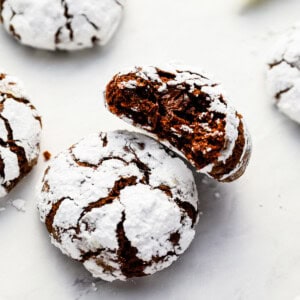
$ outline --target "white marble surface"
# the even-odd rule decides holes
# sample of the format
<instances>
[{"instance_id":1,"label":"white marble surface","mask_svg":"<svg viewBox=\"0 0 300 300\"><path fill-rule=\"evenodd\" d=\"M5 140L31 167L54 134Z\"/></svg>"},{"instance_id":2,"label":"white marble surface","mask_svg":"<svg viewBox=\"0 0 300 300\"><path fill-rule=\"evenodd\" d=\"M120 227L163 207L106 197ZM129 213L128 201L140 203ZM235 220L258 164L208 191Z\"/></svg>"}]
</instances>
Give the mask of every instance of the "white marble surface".
<instances>
[{"instance_id":1,"label":"white marble surface","mask_svg":"<svg viewBox=\"0 0 300 300\"><path fill-rule=\"evenodd\" d=\"M277 34L300 19L300 0L270 0L260 6L240 13L238 0L128 0L124 21L117 35L107 47L73 54L40 52L20 46L0 30L0 66L10 73L21 77L43 117L44 126L42 148L54 154L68 146L89 132L129 127L106 112L101 104L101 90L113 73L122 67L134 64L153 64L173 60L199 66L211 73L224 84L235 105L245 115L253 137L254 148L252 160L245 176L237 182L225 185L206 180L197 175L200 198L203 215L198 226L196 238L189 250L172 267L152 277L125 282L108 283L92 279L80 264L71 261L50 244L46 230L39 220L35 204L35 188L46 166L42 158L34 172L24 180L14 192L0 202L0 207L7 208L0 212L0 300L97 299L171 299L236 300L252 299L293 300L300 295L300 186L299 182L300 160L300 127L279 114L272 106L266 95L264 83L264 63L267 51ZM25 200L25 212L16 210L9 202L20 198Z\"/></svg>"}]
</instances>

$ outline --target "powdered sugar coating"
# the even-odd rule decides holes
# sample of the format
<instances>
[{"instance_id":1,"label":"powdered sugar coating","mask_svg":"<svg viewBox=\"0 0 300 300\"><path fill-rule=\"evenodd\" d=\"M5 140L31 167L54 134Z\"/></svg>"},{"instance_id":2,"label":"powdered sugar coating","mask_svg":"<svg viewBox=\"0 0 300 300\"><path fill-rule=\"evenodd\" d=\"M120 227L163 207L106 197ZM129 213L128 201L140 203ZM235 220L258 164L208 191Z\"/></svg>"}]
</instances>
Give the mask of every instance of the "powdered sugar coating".
<instances>
[{"instance_id":1,"label":"powdered sugar coating","mask_svg":"<svg viewBox=\"0 0 300 300\"><path fill-rule=\"evenodd\" d=\"M117 28L122 16L123 6L124 1L118 0L88 0L84 1L76 0L4 0L0 2L0 7L2 3L1 15L5 29L23 44L37 48L52 50L76 50L85 48L89 48L96 44L103 45L107 43Z\"/></svg>"},{"instance_id":2,"label":"powdered sugar coating","mask_svg":"<svg viewBox=\"0 0 300 300\"><path fill-rule=\"evenodd\" d=\"M242 154L239 161L235 166L228 174L224 174L221 178L221 181L225 181L241 171L242 170L246 168L245 161L247 161L247 157L249 156L252 150L252 142L250 134L244 120L242 120L242 122L244 127L245 145L244 143Z\"/></svg>"},{"instance_id":3,"label":"powdered sugar coating","mask_svg":"<svg viewBox=\"0 0 300 300\"><path fill-rule=\"evenodd\" d=\"M193 175L183 162L154 140L141 134L124 131L118 131L91 135L53 159L45 173L42 190L38 204L41 220L45 222L53 242L63 253L81 262L95 276L108 281L152 274L170 265L182 253L187 249L194 236L194 227L198 217L197 203L198 199Z\"/></svg>"},{"instance_id":4,"label":"powdered sugar coating","mask_svg":"<svg viewBox=\"0 0 300 300\"><path fill-rule=\"evenodd\" d=\"M247 129L241 115L237 113L236 109L227 102L220 84L210 79L202 72L193 71L188 67L179 67L171 65L165 65L156 67L150 66L128 68L123 71L118 73L108 85L106 89L110 91L114 88L122 91L127 90L138 91L145 90L145 94L153 92L155 98L165 99L173 97L169 94L173 86L178 91L182 90L183 92L180 97L199 97L199 102L204 100L200 97L204 95L207 107L199 117L199 123L208 139L213 139L213 137L224 137L223 147L218 154L217 159L199 168L195 162L190 157L188 159L192 164L196 166L198 171L212 177L212 171L221 164L226 165L234 155L237 147L238 140L242 134L244 139L240 158L232 169L228 170L228 173L218 176L218 180L224 181L234 178L233 170L238 171L242 164L247 165L251 150L251 140ZM106 99L109 103L105 102L106 107L111 111L116 114L126 122L142 129L146 130L149 135L157 139L163 144L181 156L187 158L187 156L175 146L170 143L167 136L162 138L156 133L152 132L152 125L144 124L134 121L130 113L117 113L111 109L111 105L117 97L113 93L108 98L106 92ZM180 130L175 126L170 128L171 133L180 137L189 134L193 135L195 123L195 119L188 125L188 119L186 124L180 126ZM214 130L208 123L202 122L201 118L208 118L209 114L211 119L218 115L223 115L225 120L224 130ZM213 150L208 144L207 147L201 152L205 155ZM133 104L130 111L134 112L138 112L137 108ZM177 98L170 100L176 102L179 97ZM221 122L221 119L217 119L216 122ZM149 86L144 82L149 82ZM125 95L123 101L126 102Z\"/></svg>"},{"instance_id":5,"label":"powdered sugar coating","mask_svg":"<svg viewBox=\"0 0 300 300\"><path fill-rule=\"evenodd\" d=\"M39 153L39 148L41 129L41 119L35 108L32 106L23 90L22 84L16 78L0 72L0 160L0 178L1 182L0 197L4 196L17 184L19 180L27 174L36 163Z\"/></svg>"},{"instance_id":6,"label":"powdered sugar coating","mask_svg":"<svg viewBox=\"0 0 300 300\"><path fill-rule=\"evenodd\" d=\"M280 111L296 122L300 123L300 24L297 24L286 32L280 39L277 44L273 49L268 62L267 81L267 85L268 91L274 102Z\"/></svg>"}]
</instances>

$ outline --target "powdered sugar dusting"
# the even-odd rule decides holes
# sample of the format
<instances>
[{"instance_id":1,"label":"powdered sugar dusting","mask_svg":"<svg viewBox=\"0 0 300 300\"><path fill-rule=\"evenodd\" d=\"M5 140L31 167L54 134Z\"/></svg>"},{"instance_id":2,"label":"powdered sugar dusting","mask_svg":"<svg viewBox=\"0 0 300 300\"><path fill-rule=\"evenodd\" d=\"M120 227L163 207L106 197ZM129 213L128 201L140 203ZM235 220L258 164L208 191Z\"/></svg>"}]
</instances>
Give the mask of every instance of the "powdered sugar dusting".
<instances>
[{"instance_id":1,"label":"powdered sugar dusting","mask_svg":"<svg viewBox=\"0 0 300 300\"><path fill-rule=\"evenodd\" d=\"M26 174L21 174L21 169L20 160L23 163L22 168L26 169L27 173L35 163L39 153L39 147L41 128L40 118L36 110L28 100L21 83L16 78L0 72L0 137L4 144L0 145L0 155L4 165L4 176L1 180L2 189L0 191L0 197L5 196L12 185L15 185L11 182Z\"/></svg>"},{"instance_id":2,"label":"powdered sugar dusting","mask_svg":"<svg viewBox=\"0 0 300 300\"><path fill-rule=\"evenodd\" d=\"M233 107L228 104L222 103L220 100L216 99L211 104L210 109L211 111L221 113L225 115L226 117L226 122L225 131L227 142L227 147L222 151L220 156L217 161L221 161L225 163L228 158L232 155L238 135L238 128L240 121L241 120L237 117L237 113L236 111Z\"/></svg>"},{"instance_id":3,"label":"powdered sugar dusting","mask_svg":"<svg viewBox=\"0 0 300 300\"><path fill-rule=\"evenodd\" d=\"M245 139L245 143L244 145L242 154L239 161L236 165L234 169L232 169L229 173L224 175L221 179L221 180L225 180L228 178L229 178L239 171L241 169L244 167L246 156L251 152L252 144L251 137L248 131L247 127L244 122L244 120L242 120L245 129L244 133Z\"/></svg>"},{"instance_id":4,"label":"powdered sugar dusting","mask_svg":"<svg viewBox=\"0 0 300 300\"><path fill-rule=\"evenodd\" d=\"M52 160L45 174L42 191L38 205L42 221L46 222L48 230L51 226L52 242L66 254L75 259L81 260L86 268L95 276L110 281L117 279L124 280L130 276L123 265L120 256L123 250L123 238L128 239L132 249L129 253L135 253L135 260L143 261L143 275L152 274L166 267L187 249L193 238L195 221L180 203L184 203L196 212L198 199L193 176L191 172L180 159L171 155L158 143L152 139L141 134L118 131L100 135L94 134L84 139ZM49 226L49 218L54 218Z\"/></svg>"},{"instance_id":5,"label":"powdered sugar dusting","mask_svg":"<svg viewBox=\"0 0 300 300\"><path fill-rule=\"evenodd\" d=\"M117 28L122 16L123 6L124 1L110 0L103 0L99 1L95 0L78 1L70 0L41 0L37 1L31 0L27 1L23 0L4 0L2 4L3 8L2 13L3 24L7 31L23 44L38 48L53 50L57 49L70 50L74 50L91 47L95 44L104 45L111 37Z\"/></svg>"},{"instance_id":6,"label":"powdered sugar dusting","mask_svg":"<svg viewBox=\"0 0 300 300\"><path fill-rule=\"evenodd\" d=\"M286 32L280 39L277 44L274 46L268 62L267 83L268 92L277 106L279 110L296 122L300 123L300 49L300 24L297 24Z\"/></svg>"}]
</instances>

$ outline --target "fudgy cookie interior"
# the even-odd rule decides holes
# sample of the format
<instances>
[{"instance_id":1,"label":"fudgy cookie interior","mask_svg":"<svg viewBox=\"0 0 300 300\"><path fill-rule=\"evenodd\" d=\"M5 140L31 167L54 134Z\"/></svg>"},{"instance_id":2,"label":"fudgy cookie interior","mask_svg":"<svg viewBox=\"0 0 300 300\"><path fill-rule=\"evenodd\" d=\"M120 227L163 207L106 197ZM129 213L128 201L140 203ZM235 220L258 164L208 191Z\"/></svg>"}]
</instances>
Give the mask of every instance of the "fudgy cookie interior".
<instances>
[{"instance_id":1,"label":"fudgy cookie interior","mask_svg":"<svg viewBox=\"0 0 300 300\"><path fill-rule=\"evenodd\" d=\"M243 174L250 158L251 148L249 139L241 116L227 103L219 89L218 85L201 74L182 70L167 71L153 67L145 68L137 67L127 73L118 73L107 86L105 95L107 108L114 114L124 120L153 134L157 139L182 155L200 171L220 181L227 182L235 180Z\"/></svg>"},{"instance_id":2,"label":"fudgy cookie interior","mask_svg":"<svg viewBox=\"0 0 300 300\"><path fill-rule=\"evenodd\" d=\"M214 161L218 158L220 151L224 148L225 142L224 132L226 123L224 114L214 112L213 114L208 111L210 103L207 99L208 95L199 89L190 92L190 86L182 83L180 88L177 86L170 86L167 93L162 93L157 91L157 83L138 78L133 74L129 74L116 77L108 84L106 91L106 100L110 111L117 116L129 118L134 124L147 129L150 132L156 135L162 140L166 140L173 146L183 153L188 159L193 161L197 169L203 168L210 162ZM163 82L167 82L174 79L176 75L158 70L158 74ZM138 84L135 89L125 88L120 88L123 82L130 82L130 80L137 80Z\"/></svg>"}]
</instances>

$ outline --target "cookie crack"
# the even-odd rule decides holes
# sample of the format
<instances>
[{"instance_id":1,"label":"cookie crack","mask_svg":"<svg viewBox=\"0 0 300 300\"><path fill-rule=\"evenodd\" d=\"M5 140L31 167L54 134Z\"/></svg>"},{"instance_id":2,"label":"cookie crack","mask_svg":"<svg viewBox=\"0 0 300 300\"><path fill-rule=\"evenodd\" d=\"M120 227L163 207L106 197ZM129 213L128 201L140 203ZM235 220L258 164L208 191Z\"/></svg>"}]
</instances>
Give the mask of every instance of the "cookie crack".
<instances>
[{"instance_id":1,"label":"cookie crack","mask_svg":"<svg viewBox=\"0 0 300 300\"><path fill-rule=\"evenodd\" d=\"M90 251L83 253L82 253L81 257L80 262L84 263L86 261L92 259L90 258L95 258L99 255L104 251L108 252L110 250L105 248L104 248L100 248L94 251Z\"/></svg>"},{"instance_id":2,"label":"cookie crack","mask_svg":"<svg viewBox=\"0 0 300 300\"><path fill-rule=\"evenodd\" d=\"M9 5L10 9L12 13L12 15L9 21L9 25L8 29L12 36L16 38L16 39L21 41L21 36L16 32L15 27L11 24L12 20L15 16L20 14L15 11L9 3ZM1 14L0 18L0 22L3 22L2 12L5 1L6 0L4 0L0 2L0 14Z\"/></svg>"},{"instance_id":3,"label":"cookie crack","mask_svg":"<svg viewBox=\"0 0 300 300\"><path fill-rule=\"evenodd\" d=\"M64 197L62 198L53 204L50 211L46 217L45 221L46 227L48 231L55 240L60 241L60 236L56 229L53 225L54 219L59 208L65 199L73 200L72 198L68 197Z\"/></svg>"},{"instance_id":4,"label":"cookie crack","mask_svg":"<svg viewBox=\"0 0 300 300\"><path fill-rule=\"evenodd\" d=\"M70 153L74 162L79 166L81 167L85 167L89 168L96 169L102 165L105 161L112 160L118 160L122 162L126 165L128 165L128 162L122 158L120 157L115 156L107 157L102 158L98 164L94 164L86 162L81 161L72 153L72 149L69 150L71 151Z\"/></svg>"},{"instance_id":5,"label":"cookie crack","mask_svg":"<svg viewBox=\"0 0 300 300\"><path fill-rule=\"evenodd\" d=\"M60 206L63 201L63 200L68 199L64 197L53 204L50 211L46 217L45 221L46 227L49 233L52 234L53 234L54 229L53 226L54 216L55 218L56 213Z\"/></svg>"},{"instance_id":6,"label":"cookie crack","mask_svg":"<svg viewBox=\"0 0 300 300\"><path fill-rule=\"evenodd\" d=\"M95 263L103 269L103 272L109 274L109 275L114 277L117 278L117 276L113 272L118 270L114 267L106 263L103 258L99 257L102 253L103 252L108 253L115 254L115 251L112 250L107 248L100 248L94 251L89 251L85 253L83 253L80 260L79 261L83 263L91 259L94 259ZM110 260L115 262L118 263L118 260L110 259Z\"/></svg>"},{"instance_id":7,"label":"cookie crack","mask_svg":"<svg viewBox=\"0 0 300 300\"><path fill-rule=\"evenodd\" d=\"M1 24L3 21L2 13L4 5L4 4L6 0L0 0L0 20Z\"/></svg>"},{"instance_id":8,"label":"cookie crack","mask_svg":"<svg viewBox=\"0 0 300 300\"><path fill-rule=\"evenodd\" d=\"M194 226L197 220L198 212L194 207L193 205L188 202L184 202L179 199L180 198L175 198L174 200L177 205L180 209L180 210L185 212L192 221L192 227ZM173 198L173 194L171 189L169 186L162 184L162 185L152 188L154 189L158 189L165 193L168 197ZM174 244L174 247L176 243L177 245L176 239L176 235L170 237L170 241Z\"/></svg>"},{"instance_id":9,"label":"cookie crack","mask_svg":"<svg viewBox=\"0 0 300 300\"><path fill-rule=\"evenodd\" d=\"M0 156L0 176L3 178L5 178L5 166L3 158Z\"/></svg>"},{"instance_id":10,"label":"cookie crack","mask_svg":"<svg viewBox=\"0 0 300 300\"><path fill-rule=\"evenodd\" d=\"M61 4L63 8L64 12L64 17L66 18L66 22L64 26L59 27L55 34L54 39L55 44L57 45L61 43L60 36L62 31L65 27L68 31L69 33L69 39L71 42L74 41L74 31L72 27L72 23L74 16L75 15L70 14L69 11L69 7L66 0L61 0ZM87 15L87 14L82 13L78 15L81 16L95 29L95 31L99 32L100 28L97 24L90 20L90 19ZM98 36L95 35L91 37L91 42L94 44L98 43L100 40Z\"/></svg>"},{"instance_id":11,"label":"cookie crack","mask_svg":"<svg viewBox=\"0 0 300 300\"><path fill-rule=\"evenodd\" d=\"M133 186L137 184L137 177L135 176L130 176L132 177L125 178L123 177L116 181L115 182L113 187L108 195L108 196L101 198L98 200L94 202L90 203L85 207L82 208L82 211L77 221L76 231L76 235L80 233L80 226L81 221L85 216L86 214L90 212L94 209L103 207L105 205L110 204L114 201L118 199L122 190L130 186Z\"/></svg>"},{"instance_id":12,"label":"cookie crack","mask_svg":"<svg viewBox=\"0 0 300 300\"><path fill-rule=\"evenodd\" d=\"M67 21L65 25L66 29L69 30L69 37L72 42L73 40L74 34L73 30L71 26L72 18L73 20L73 15L69 14L69 8L67 3L66 0L61 0L61 3L64 9L64 15Z\"/></svg>"},{"instance_id":13,"label":"cookie crack","mask_svg":"<svg viewBox=\"0 0 300 300\"><path fill-rule=\"evenodd\" d=\"M158 186L153 188L154 189L158 189L165 193L168 197L172 198L173 196L171 189L169 186L162 184Z\"/></svg>"},{"instance_id":14,"label":"cookie crack","mask_svg":"<svg viewBox=\"0 0 300 300\"><path fill-rule=\"evenodd\" d=\"M6 148L8 147L12 153L16 154L18 160L18 164L20 172L20 174L25 174L22 176L24 176L30 171L31 167L29 166L25 151L23 147L18 145L17 144L15 140L14 142L13 135L13 131L10 125L8 120L1 115L0 114L0 119L3 120L7 133L7 142L2 139L0 139L0 144L1 146ZM13 180L9 182L3 183L6 188L14 186L15 182L18 178L15 180Z\"/></svg>"},{"instance_id":15,"label":"cookie crack","mask_svg":"<svg viewBox=\"0 0 300 300\"><path fill-rule=\"evenodd\" d=\"M291 68L295 68L300 71L300 66L298 64L290 62L287 60L283 58L281 60L277 61L276 61L273 63L271 63L268 65L270 69L271 69L281 64L282 63L284 63L288 64Z\"/></svg>"},{"instance_id":16,"label":"cookie crack","mask_svg":"<svg viewBox=\"0 0 300 300\"><path fill-rule=\"evenodd\" d=\"M2 105L7 99L12 99L18 102L25 103L23 104L28 104L30 103L29 100L28 100L24 98L20 98L15 96L11 93L5 92L0 91L1 98L2 96L3 98L2 102L1 100ZM0 79L1 80L5 78L5 77L1 78Z\"/></svg>"},{"instance_id":17,"label":"cookie crack","mask_svg":"<svg viewBox=\"0 0 300 300\"><path fill-rule=\"evenodd\" d=\"M100 28L93 22L92 22L86 14L79 14L84 17L89 24L98 32L99 32ZM93 45L95 45L100 42L100 38L98 36L94 35L91 37L91 41Z\"/></svg>"},{"instance_id":18,"label":"cookie crack","mask_svg":"<svg viewBox=\"0 0 300 300\"><path fill-rule=\"evenodd\" d=\"M100 29L94 22L92 22L86 14L79 14L84 17L89 24L97 31L101 30Z\"/></svg>"},{"instance_id":19,"label":"cookie crack","mask_svg":"<svg viewBox=\"0 0 300 300\"><path fill-rule=\"evenodd\" d=\"M141 259L137 255L138 251L136 247L132 246L131 241L127 238L124 227L124 223L126 219L125 211L123 211L121 220L118 224L116 230L119 248L118 247L117 253L121 271L123 275L127 278L140 277L145 275L144 271L148 263Z\"/></svg>"},{"instance_id":20,"label":"cookie crack","mask_svg":"<svg viewBox=\"0 0 300 300\"><path fill-rule=\"evenodd\" d=\"M3 109L3 104L7 101L5 100L11 99L17 102L24 104L28 107L33 111L36 111L36 109L34 105L30 103L31 102L27 99L22 97L17 97L12 94L13 93L1 92L0 90L0 96L3 97L3 100L1 101L0 102L2 105L1 112ZM42 127L42 120L40 116L38 115L33 114L33 117L39 122L41 127ZM6 77L1 78L2 73L1 75L0 73L0 80L4 79Z\"/></svg>"},{"instance_id":21,"label":"cookie crack","mask_svg":"<svg viewBox=\"0 0 300 300\"><path fill-rule=\"evenodd\" d=\"M13 140L13 131L10 125L8 120L4 117L2 116L4 115L0 115L0 119L3 120L7 133L7 143L10 142L14 141ZM6 142L2 139L1 138L2 142L4 142L4 143Z\"/></svg>"},{"instance_id":22,"label":"cookie crack","mask_svg":"<svg viewBox=\"0 0 300 300\"><path fill-rule=\"evenodd\" d=\"M293 87L294 89L294 85L291 86L276 93L274 97L275 97L276 101L277 105L278 104L280 100L282 95L289 92Z\"/></svg>"},{"instance_id":23,"label":"cookie crack","mask_svg":"<svg viewBox=\"0 0 300 300\"><path fill-rule=\"evenodd\" d=\"M103 144L103 147L106 147L108 143L107 134L108 133L105 133L101 132L99 136Z\"/></svg>"},{"instance_id":24,"label":"cookie crack","mask_svg":"<svg viewBox=\"0 0 300 300\"><path fill-rule=\"evenodd\" d=\"M59 27L54 36L54 42L56 45L60 44L61 40L60 39L60 35L63 29L66 28L69 33L69 40L72 41L74 40L74 32L71 24L74 16L70 14L69 13L69 7L66 1L67 0L61 0L61 5L63 9L63 14L66 20L66 21L64 26Z\"/></svg>"},{"instance_id":25,"label":"cookie crack","mask_svg":"<svg viewBox=\"0 0 300 300\"><path fill-rule=\"evenodd\" d=\"M21 36L17 33L14 27L11 23L13 19L17 14L12 8L11 6L12 13L12 17L11 15L10 21L9 30L13 36L14 37L18 40L21 40Z\"/></svg>"},{"instance_id":26,"label":"cookie crack","mask_svg":"<svg viewBox=\"0 0 300 300\"><path fill-rule=\"evenodd\" d=\"M144 175L141 181L141 183L145 184L149 184L150 174L151 176L151 170L145 163L141 161L136 152L129 144L125 145L124 150L130 153L134 156L134 159L129 163L134 163L139 169L141 171L145 174Z\"/></svg>"},{"instance_id":27,"label":"cookie crack","mask_svg":"<svg viewBox=\"0 0 300 300\"><path fill-rule=\"evenodd\" d=\"M193 228L197 220L198 212L195 208L191 203L185 201L181 201L179 198L175 198L174 200L178 207L187 214L190 219L191 219L192 223L192 226Z\"/></svg>"}]
</instances>

